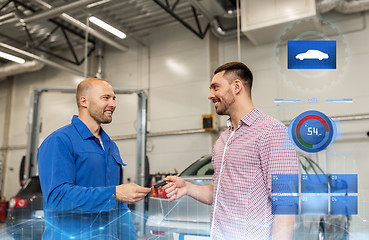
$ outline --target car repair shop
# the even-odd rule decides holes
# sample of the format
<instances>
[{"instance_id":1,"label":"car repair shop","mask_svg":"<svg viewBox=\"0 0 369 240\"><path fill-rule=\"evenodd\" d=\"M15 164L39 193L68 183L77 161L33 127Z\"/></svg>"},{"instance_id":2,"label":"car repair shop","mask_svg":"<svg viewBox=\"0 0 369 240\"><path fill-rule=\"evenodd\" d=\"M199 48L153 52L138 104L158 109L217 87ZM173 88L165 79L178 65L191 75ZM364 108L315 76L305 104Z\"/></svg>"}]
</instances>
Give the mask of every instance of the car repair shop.
<instances>
[{"instance_id":1,"label":"car repair shop","mask_svg":"<svg viewBox=\"0 0 369 240\"><path fill-rule=\"evenodd\" d=\"M289 239L369 239L369 88L367 60L369 56L369 0L144 0L0 0L0 235L0 239L41 239L43 234L52 239L248 239L264 231L274 235L278 217L294 216ZM279 121L275 136L263 135L266 127L254 132L245 130L244 147L236 147L237 132L242 124L234 126L231 118L239 97L238 88L251 91L248 104L262 111L249 110L242 120L249 127L265 114ZM258 174L247 163L235 164L235 171L228 169L231 160L242 161L257 152L263 184L268 185L265 210L251 210L261 201L251 201ZM227 70L213 73L218 67L231 62L242 62L252 71L251 84L237 85L237 76L223 92L219 79L228 80ZM255 230L236 208L251 207L244 210L251 219L259 219L260 212L266 212L269 229ZM291 158L297 165L263 160L265 154L281 161ZM211 201L190 194L196 184L204 195L211 197ZM64 225L57 221L78 213L82 220L70 220ZM81 136L79 140L67 129L66 125L75 127ZM52 134L61 127L64 132L54 138L57 143L52 144ZM128 191L138 193L136 200L128 199ZM100 90L105 92L92 102L93 95ZM186 184L183 188L174 179L184 179ZM248 141L254 138L264 146L254 145ZM233 186L242 197L233 197ZM86 148L81 147L83 141L92 140ZM97 155L106 160L97 164ZM222 224L233 220L231 227ZM186 194L181 197L181 190L186 189ZM166 179L167 175L180 177ZM212 186L208 195L206 186ZM98 110L105 107L100 116ZM257 174L250 177L248 171ZM154 187L158 182L164 186Z\"/></svg>"}]
</instances>

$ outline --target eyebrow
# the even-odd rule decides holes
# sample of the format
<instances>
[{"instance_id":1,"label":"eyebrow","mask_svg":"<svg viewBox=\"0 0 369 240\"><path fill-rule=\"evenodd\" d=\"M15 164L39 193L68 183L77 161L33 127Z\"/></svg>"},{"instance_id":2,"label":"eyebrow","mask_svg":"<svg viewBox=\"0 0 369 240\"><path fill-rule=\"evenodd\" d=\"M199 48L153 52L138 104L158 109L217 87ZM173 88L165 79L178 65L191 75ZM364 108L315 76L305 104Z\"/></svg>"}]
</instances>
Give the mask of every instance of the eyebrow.
<instances>
[{"instance_id":1,"label":"eyebrow","mask_svg":"<svg viewBox=\"0 0 369 240\"><path fill-rule=\"evenodd\" d=\"M209 89L211 89L218 85L217 83L212 83L209 87Z\"/></svg>"},{"instance_id":2,"label":"eyebrow","mask_svg":"<svg viewBox=\"0 0 369 240\"><path fill-rule=\"evenodd\" d=\"M105 97L106 96L114 98L112 99L115 100L116 99L116 95L104 94L100 97Z\"/></svg>"}]
</instances>

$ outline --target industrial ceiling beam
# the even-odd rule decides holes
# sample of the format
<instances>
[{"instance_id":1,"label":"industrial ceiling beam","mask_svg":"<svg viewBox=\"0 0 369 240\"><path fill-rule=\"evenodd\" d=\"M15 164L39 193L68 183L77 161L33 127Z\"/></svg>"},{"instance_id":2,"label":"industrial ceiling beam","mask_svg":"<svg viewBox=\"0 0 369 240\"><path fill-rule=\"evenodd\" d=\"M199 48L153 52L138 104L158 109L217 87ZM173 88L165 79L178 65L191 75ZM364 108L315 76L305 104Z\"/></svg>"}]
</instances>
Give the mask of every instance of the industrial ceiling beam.
<instances>
[{"instance_id":1,"label":"industrial ceiling beam","mask_svg":"<svg viewBox=\"0 0 369 240\"><path fill-rule=\"evenodd\" d=\"M0 47L16 52L23 55L39 61L44 63L50 66L69 72L78 76L80 76L85 77L84 73L79 71L65 66L49 60L36 55L28 52L21 49L16 48L7 44L0 42Z\"/></svg>"},{"instance_id":2,"label":"industrial ceiling beam","mask_svg":"<svg viewBox=\"0 0 369 240\"><path fill-rule=\"evenodd\" d=\"M177 0L171 7L167 0L165 2L166 4L163 3L159 0L152 0L168 13L189 30L192 32L201 39L203 39L205 36L209 28L209 22L207 25L205 29L206 30L202 30L200 23L198 19L198 15L196 11L196 9L191 6L193 13L193 17L195 18L197 26L197 30L195 29L189 24L181 18L181 17L174 13L175 8L179 1Z\"/></svg>"},{"instance_id":3,"label":"industrial ceiling beam","mask_svg":"<svg viewBox=\"0 0 369 240\"><path fill-rule=\"evenodd\" d=\"M128 47L122 44L115 41L111 38L97 31L92 28L87 26L83 23L69 15L63 12L71 9L85 5L91 2L96 2L96 0L84 0L78 1L68 4L54 8L49 4L41 0L34 0L39 4L45 8L50 10L21 19L17 18L13 18L0 22L0 26L4 27L14 23L19 22L25 24L40 20L53 18L58 16L65 21L84 31L86 31L91 35L104 42L122 51L127 51Z\"/></svg>"},{"instance_id":4,"label":"industrial ceiling beam","mask_svg":"<svg viewBox=\"0 0 369 240\"><path fill-rule=\"evenodd\" d=\"M198 0L188 0L192 6L199 10L208 20L209 21L212 28L213 33L219 38L223 39L226 38L232 38L236 36L237 34L237 29L226 30L222 29L217 19L213 16L212 15ZM234 14L228 14L224 16L230 16L234 17Z\"/></svg>"},{"instance_id":5,"label":"industrial ceiling beam","mask_svg":"<svg viewBox=\"0 0 369 240\"><path fill-rule=\"evenodd\" d=\"M83 23L63 12L60 16L63 20L85 31L104 42L122 51L127 51L129 47L127 47L122 44L118 43L110 38L99 32L87 26ZM52 7L52 6L45 2L41 0L35 0L36 2L49 9L53 8Z\"/></svg>"},{"instance_id":6,"label":"industrial ceiling beam","mask_svg":"<svg viewBox=\"0 0 369 240\"><path fill-rule=\"evenodd\" d=\"M17 15L12 14L14 17L0 23L2 25L7 25L14 24L18 22L24 23L28 23L45 20L48 19L58 16L63 13L86 5L92 2L96 2L96 0L80 0L82 1L78 1L68 4L57 7L38 13L32 15L27 17L22 18L15 16Z\"/></svg>"},{"instance_id":7,"label":"industrial ceiling beam","mask_svg":"<svg viewBox=\"0 0 369 240\"><path fill-rule=\"evenodd\" d=\"M77 1L61 6L52 8L52 9L36 14L32 15L32 16L20 19L21 22L28 23L47 19L52 18L58 16L63 13L86 5L93 2L96 2L96 0L79 0L81 1Z\"/></svg>"}]
</instances>

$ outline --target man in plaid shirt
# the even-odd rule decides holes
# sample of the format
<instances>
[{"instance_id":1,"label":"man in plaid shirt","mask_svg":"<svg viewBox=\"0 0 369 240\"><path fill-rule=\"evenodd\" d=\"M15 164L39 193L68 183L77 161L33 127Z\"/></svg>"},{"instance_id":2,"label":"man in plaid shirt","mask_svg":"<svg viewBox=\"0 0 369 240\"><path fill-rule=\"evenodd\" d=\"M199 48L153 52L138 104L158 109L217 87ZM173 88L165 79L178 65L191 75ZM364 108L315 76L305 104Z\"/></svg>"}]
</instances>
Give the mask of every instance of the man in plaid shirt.
<instances>
[{"instance_id":1,"label":"man in plaid shirt","mask_svg":"<svg viewBox=\"0 0 369 240\"><path fill-rule=\"evenodd\" d=\"M229 128L221 134L214 146L212 158L212 162L214 169L213 184L204 186L196 185L185 181L179 177L171 176L164 178L170 183L163 187L170 201L178 199L186 194L201 202L212 205L211 222L211 239L253 240L279 239L292 239L294 223L294 215L272 215L271 208L271 174L298 174L298 163L294 149L282 147L289 141L286 127L277 120L265 114L260 110L255 108L251 99L251 90L253 77L251 72L245 64L238 62L231 62L221 66L217 69L210 85L210 93L208 97L214 103L217 114L230 116L227 123Z\"/></svg>"}]
</instances>

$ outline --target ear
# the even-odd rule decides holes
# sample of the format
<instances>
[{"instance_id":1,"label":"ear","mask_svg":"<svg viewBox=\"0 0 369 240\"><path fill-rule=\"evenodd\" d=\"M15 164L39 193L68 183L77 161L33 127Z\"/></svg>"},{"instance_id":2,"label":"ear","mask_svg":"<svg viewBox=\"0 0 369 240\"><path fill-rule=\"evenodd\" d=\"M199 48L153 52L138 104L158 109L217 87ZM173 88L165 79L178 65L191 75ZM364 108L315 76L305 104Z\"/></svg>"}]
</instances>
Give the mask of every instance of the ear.
<instances>
[{"instance_id":1,"label":"ear","mask_svg":"<svg viewBox=\"0 0 369 240\"><path fill-rule=\"evenodd\" d=\"M81 96L79 100L80 106L84 108L87 108L88 102L87 98L85 96Z\"/></svg>"},{"instance_id":2,"label":"ear","mask_svg":"<svg viewBox=\"0 0 369 240\"><path fill-rule=\"evenodd\" d=\"M234 88L234 94L239 94L241 91L243 87L242 82L241 80L237 79L233 82Z\"/></svg>"}]
</instances>

